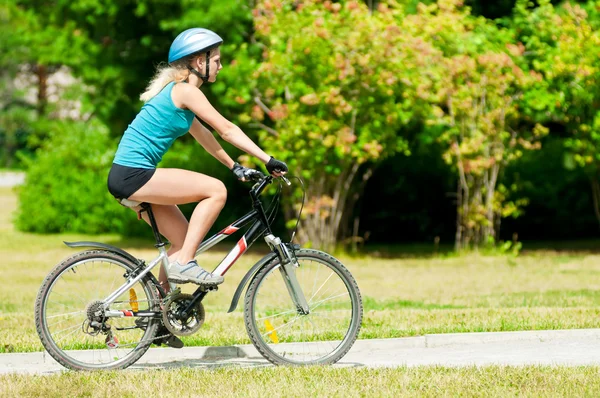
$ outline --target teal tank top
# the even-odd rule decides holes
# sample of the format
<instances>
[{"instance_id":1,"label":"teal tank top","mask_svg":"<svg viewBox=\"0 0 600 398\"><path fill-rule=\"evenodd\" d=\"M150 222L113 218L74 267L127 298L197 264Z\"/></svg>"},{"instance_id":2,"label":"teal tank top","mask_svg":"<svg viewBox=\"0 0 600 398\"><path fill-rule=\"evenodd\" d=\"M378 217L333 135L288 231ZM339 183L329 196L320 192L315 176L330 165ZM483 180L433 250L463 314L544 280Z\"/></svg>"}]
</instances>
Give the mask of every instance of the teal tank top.
<instances>
[{"instance_id":1,"label":"teal tank top","mask_svg":"<svg viewBox=\"0 0 600 398\"><path fill-rule=\"evenodd\" d=\"M177 138L188 133L194 118L194 112L176 107L171 98L171 92L175 82L170 82L157 95L144 104L140 111L126 130L120 142L113 162L123 166L138 168L154 169L161 160L163 156Z\"/></svg>"}]
</instances>

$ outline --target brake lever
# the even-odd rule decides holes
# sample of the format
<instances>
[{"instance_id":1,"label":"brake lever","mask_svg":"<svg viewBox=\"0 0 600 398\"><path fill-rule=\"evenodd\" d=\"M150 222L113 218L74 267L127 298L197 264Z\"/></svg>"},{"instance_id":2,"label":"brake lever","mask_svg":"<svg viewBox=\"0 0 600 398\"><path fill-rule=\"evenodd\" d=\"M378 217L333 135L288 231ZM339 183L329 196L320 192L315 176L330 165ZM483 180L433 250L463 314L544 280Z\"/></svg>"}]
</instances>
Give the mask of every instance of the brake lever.
<instances>
[{"instance_id":1,"label":"brake lever","mask_svg":"<svg viewBox=\"0 0 600 398\"><path fill-rule=\"evenodd\" d=\"M286 178L286 177L282 175L283 176L280 176L289 187L291 184L290 180Z\"/></svg>"}]
</instances>

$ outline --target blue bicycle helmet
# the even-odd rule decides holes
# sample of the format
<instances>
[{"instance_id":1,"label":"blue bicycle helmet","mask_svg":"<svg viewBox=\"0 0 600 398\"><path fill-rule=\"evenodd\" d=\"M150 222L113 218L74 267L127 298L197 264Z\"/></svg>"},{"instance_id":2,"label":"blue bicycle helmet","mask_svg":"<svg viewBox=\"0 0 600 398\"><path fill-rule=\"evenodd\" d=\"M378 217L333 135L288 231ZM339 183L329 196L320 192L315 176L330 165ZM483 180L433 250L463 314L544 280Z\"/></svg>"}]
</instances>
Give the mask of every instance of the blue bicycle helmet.
<instances>
[{"instance_id":1,"label":"blue bicycle helmet","mask_svg":"<svg viewBox=\"0 0 600 398\"><path fill-rule=\"evenodd\" d=\"M202 76L199 72L189 66L188 69L206 82L209 75L209 65L210 51L223 43L223 39L218 35L210 30L202 28L192 28L184 31L177 36L170 47L168 58L169 65L170 64L195 53L206 52L206 75Z\"/></svg>"}]
</instances>

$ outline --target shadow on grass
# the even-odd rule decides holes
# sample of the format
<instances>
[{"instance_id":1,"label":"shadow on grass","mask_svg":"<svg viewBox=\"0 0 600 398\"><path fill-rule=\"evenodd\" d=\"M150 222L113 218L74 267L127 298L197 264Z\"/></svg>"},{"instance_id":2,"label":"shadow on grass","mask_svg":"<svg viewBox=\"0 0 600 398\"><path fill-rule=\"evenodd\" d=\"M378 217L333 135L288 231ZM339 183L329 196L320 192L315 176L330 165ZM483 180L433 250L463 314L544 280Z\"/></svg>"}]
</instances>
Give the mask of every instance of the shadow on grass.
<instances>
[{"instance_id":1,"label":"shadow on grass","mask_svg":"<svg viewBox=\"0 0 600 398\"><path fill-rule=\"evenodd\" d=\"M132 370L136 370L140 371L152 369L174 369L178 368L215 369L230 367L243 367L256 368L271 367L275 366L265 360L258 359L252 360L241 358L216 358L206 359L200 358L198 359L185 359L168 362L135 364L128 369Z\"/></svg>"},{"instance_id":2,"label":"shadow on grass","mask_svg":"<svg viewBox=\"0 0 600 398\"><path fill-rule=\"evenodd\" d=\"M359 249L357 253L338 251L352 257L368 257L388 259L403 258L435 258L458 257L463 254L454 251L454 244L442 244L436 245L432 243L415 242L413 243L408 242L397 244L367 244ZM600 238L596 239L553 241L522 241L522 248L519 254L527 255L540 253L549 254L553 252L561 254L583 255L600 254ZM485 255L504 255L499 249L481 249L477 251L472 251Z\"/></svg>"},{"instance_id":3,"label":"shadow on grass","mask_svg":"<svg viewBox=\"0 0 600 398\"><path fill-rule=\"evenodd\" d=\"M162 363L152 363L136 364L127 369L129 370L142 371L153 369L176 369L180 368L201 369L217 369L230 367L247 368L269 368L276 367L265 359L255 358L251 359L239 358L217 358L213 359L201 358L199 359L185 359ZM365 365L361 363L344 361L343 358L333 367L354 367L352 368L364 367Z\"/></svg>"},{"instance_id":4,"label":"shadow on grass","mask_svg":"<svg viewBox=\"0 0 600 398\"><path fill-rule=\"evenodd\" d=\"M444 257L455 255L453 244L448 244L436 245L428 243L418 242L409 242L398 244L367 244L359 249L355 254L350 250L343 251L341 250L336 251L337 254L343 253L345 255L352 257L368 257L388 259L401 258L421 258Z\"/></svg>"},{"instance_id":5,"label":"shadow on grass","mask_svg":"<svg viewBox=\"0 0 600 398\"><path fill-rule=\"evenodd\" d=\"M522 253L526 254L530 253L552 251L564 253L593 254L600 254L600 238L596 239L565 240L561 241L522 241L523 246Z\"/></svg>"}]
</instances>

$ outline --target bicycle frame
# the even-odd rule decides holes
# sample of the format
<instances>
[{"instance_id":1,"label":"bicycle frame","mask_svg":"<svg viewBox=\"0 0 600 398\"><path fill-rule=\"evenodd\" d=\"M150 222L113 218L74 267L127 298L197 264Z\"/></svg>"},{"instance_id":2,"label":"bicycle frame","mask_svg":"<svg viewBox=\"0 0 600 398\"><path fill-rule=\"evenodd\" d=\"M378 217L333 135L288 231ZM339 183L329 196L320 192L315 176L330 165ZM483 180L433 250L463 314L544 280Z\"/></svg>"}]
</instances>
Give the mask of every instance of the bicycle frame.
<instances>
[{"instance_id":1,"label":"bicycle frame","mask_svg":"<svg viewBox=\"0 0 600 398\"><path fill-rule=\"evenodd\" d=\"M279 238L273 235L267 216L259 197L261 193L272 180L272 176L267 176L253 186L250 192L253 203L253 210L248 213L200 244L196 252L196 256L206 251L252 222L255 222L212 272L223 276L231 267L248 249L259 237L264 235L266 243L276 252L282 265L280 268L286 285L291 297L299 311L304 314L309 314L308 304L296 279L293 266L299 265ZM106 317L136 316L137 314L131 311L112 311L107 308L120 296L127 291L139 281L157 265L162 264L168 276L168 258L165 244L162 240L150 206L146 204L143 208L148 214L156 241L156 246L159 251L159 256L154 259L143 269L139 269L129 276L129 281L103 300ZM207 288L199 287L193 294L194 298L187 308L184 313L189 309L193 308L197 301L202 299L207 293ZM140 314L138 316L149 316Z\"/></svg>"}]
</instances>

